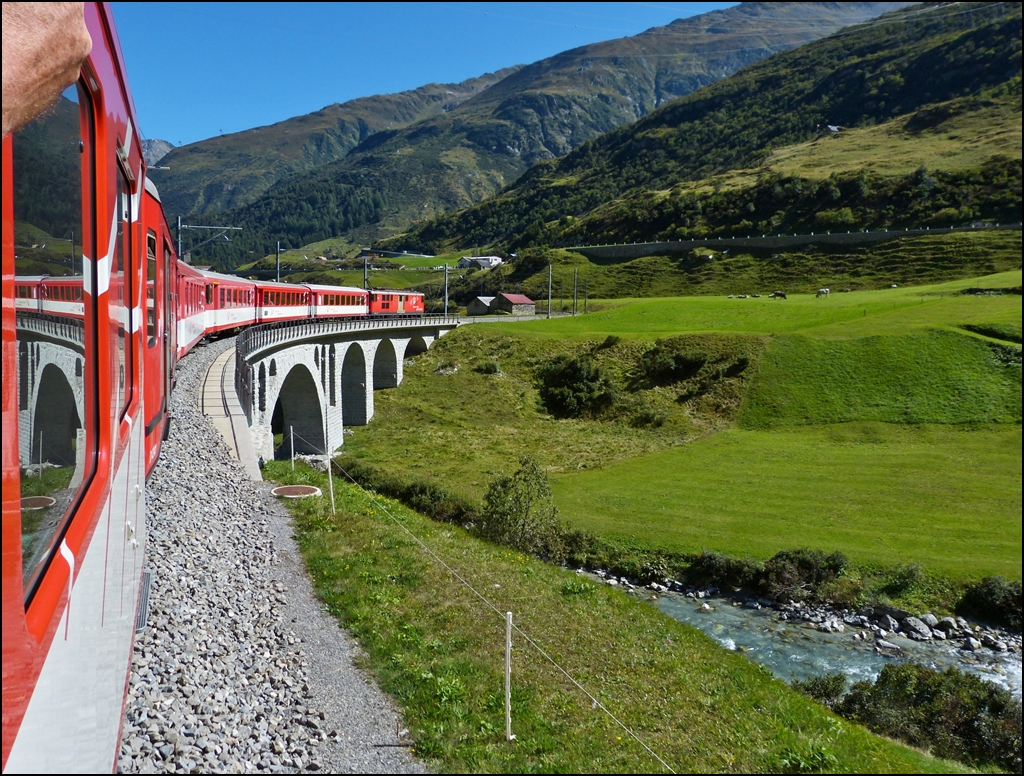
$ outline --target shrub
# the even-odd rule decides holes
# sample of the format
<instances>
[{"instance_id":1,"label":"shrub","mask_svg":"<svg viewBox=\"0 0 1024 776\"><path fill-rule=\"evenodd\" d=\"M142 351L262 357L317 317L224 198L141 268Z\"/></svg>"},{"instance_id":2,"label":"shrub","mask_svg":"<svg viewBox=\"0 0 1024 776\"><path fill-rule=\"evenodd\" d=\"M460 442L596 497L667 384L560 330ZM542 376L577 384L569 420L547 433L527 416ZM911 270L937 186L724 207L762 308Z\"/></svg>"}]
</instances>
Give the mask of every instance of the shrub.
<instances>
[{"instance_id":1,"label":"shrub","mask_svg":"<svg viewBox=\"0 0 1024 776\"><path fill-rule=\"evenodd\" d=\"M715 584L736 587L748 587L753 585L760 576L763 570L757 562L749 558L741 559L732 558L724 554L703 550L700 555L692 557L686 572L686 579L690 584L699 585Z\"/></svg>"},{"instance_id":2,"label":"shrub","mask_svg":"<svg viewBox=\"0 0 1024 776\"><path fill-rule=\"evenodd\" d=\"M876 682L858 682L835 708L838 713L867 727L877 733L899 739L911 745L930 749L932 754L976 765L992 764L1016 773L1021 773L1021 704L1013 698L1009 691L954 668L938 671L911 663L885 665Z\"/></svg>"},{"instance_id":3,"label":"shrub","mask_svg":"<svg viewBox=\"0 0 1024 776\"><path fill-rule=\"evenodd\" d=\"M494 360L487 360L476 364L473 368L475 372L486 375L500 374L500 368L498 363Z\"/></svg>"},{"instance_id":4,"label":"shrub","mask_svg":"<svg viewBox=\"0 0 1024 776\"><path fill-rule=\"evenodd\" d=\"M974 616L1004 625L1019 631L1022 625L1022 585L1020 581L1009 582L999 576L991 576L984 579L967 590L957 606L957 612L963 615Z\"/></svg>"},{"instance_id":5,"label":"shrub","mask_svg":"<svg viewBox=\"0 0 1024 776\"><path fill-rule=\"evenodd\" d=\"M841 673L827 674L812 677L805 681L795 681L791 683L793 688L813 698L829 708L834 710L841 701L847 685L846 676Z\"/></svg>"},{"instance_id":6,"label":"shrub","mask_svg":"<svg viewBox=\"0 0 1024 776\"><path fill-rule=\"evenodd\" d=\"M501 474L492 479L484 497L481 518L481 532L487 539L527 552L546 555L545 550L550 550L557 533L556 515L558 510L554 505L546 475L532 459L525 457L520 460L520 469L510 475Z\"/></svg>"},{"instance_id":7,"label":"shrub","mask_svg":"<svg viewBox=\"0 0 1024 776\"><path fill-rule=\"evenodd\" d=\"M630 420L630 425L635 428L640 428L647 427L658 428L662 426L666 420L666 416L662 413L649 406L645 406L636 412Z\"/></svg>"},{"instance_id":8,"label":"shrub","mask_svg":"<svg viewBox=\"0 0 1024 776\"><path fill-rule=\"evenodd\" d=\"M668 384L689 379L697 375L707 362L707 356L703 354L672 350L663 340L658 340L653 347L640 356L638 365L640 371L647 381L653 384Z\"/></svg>"},{"instance_id":9,"label":"shrub","mask_svg":"<svg viewBox=\"0 0 1024 776\"><path fill-rule=\"evenodd\" d=\"M580 417L586 415L594 416L615 402L616 394L611 383L594 361L586 356L575 358L563 355L554 358L537 368L540 398L548 412L557 417L567 418Z\"/></svg>"},{"instance_id":10,"label":"shrub","mask_svg":"<svg viewBox=\"0 0 1024 776\"><path fill-rule=\"evenodd\" d=\"M899 565L889 572L887 581L881 591L888 595L900 595L908 592L922 583L925 579L924 571L919 564L912 563Z\"/></svg>"},{"instance_id":11,"label":"shrub","mask_svg":"<svg viewBox=\"0 0 1024 776\"><path fill-rule=\"evenodd\" d=\"M777 600L783 601L788 599L799 600L815 597L824 584L834 581L848 565L847 558L840 551L828 555L818 550L799 549L780 551L765 564L764 573L760 581L760 587L765 594Z\"/></svg>"}]
</instances>

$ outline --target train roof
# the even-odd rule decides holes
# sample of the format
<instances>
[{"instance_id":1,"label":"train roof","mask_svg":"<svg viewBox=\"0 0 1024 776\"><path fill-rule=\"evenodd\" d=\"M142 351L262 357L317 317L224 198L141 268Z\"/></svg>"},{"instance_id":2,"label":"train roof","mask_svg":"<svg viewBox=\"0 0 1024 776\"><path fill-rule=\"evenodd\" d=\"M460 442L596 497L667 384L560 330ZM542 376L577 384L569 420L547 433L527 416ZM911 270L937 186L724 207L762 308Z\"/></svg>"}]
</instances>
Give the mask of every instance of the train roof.
<instances>
[{"instance_id":1,"label":"train roof","mask_svg":"<svg viewBox=\"0 0 1024 776\"><path fill-rule=\"evenodd\" d=\"M196 270L202 276L218 282L225 282L238 283L251 286L257 285L256 281L251 280L233 275L229 275L208 270Z\"/></svg>"}]
</instances>

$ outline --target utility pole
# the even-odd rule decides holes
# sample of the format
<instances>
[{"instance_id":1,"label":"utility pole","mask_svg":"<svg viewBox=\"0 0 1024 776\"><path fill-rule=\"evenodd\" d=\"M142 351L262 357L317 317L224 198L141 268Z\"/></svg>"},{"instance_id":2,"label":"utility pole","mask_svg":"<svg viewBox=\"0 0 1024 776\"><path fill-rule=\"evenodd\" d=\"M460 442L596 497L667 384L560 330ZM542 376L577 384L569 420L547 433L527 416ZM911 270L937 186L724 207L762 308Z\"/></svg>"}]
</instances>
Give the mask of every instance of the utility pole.
<instances>
[{"instance_id":1,"label":"utility pole","mask_svg":"<svg viewBox=\"0 0 1024 776\"><path fill-rule=\"evenodd\" d=\"M573 300L572 313L574 317L577 314L578 300L578 268L574 268L574 279Z\"/></svg>"},{"instance_id":2,"label":"utility pole","mask_svg":"<svg viewBox=\"0 0 1024 776\"><path fill-rule=\"evenodd\" d=\"M448 314L448 270L449 266L446 261L445 266L444 276L445 274L444 300L444 313L446 317Z\"/></svg>"},{"instance_id":3,"label":"utility pole","mask_svg":"<svg viewBox=\"0 0 1024 776\"><path fill-rule=\"evenodd\" d=\"M551 317L552 289L552 266L549 262L548 292L547 317L549 320Z\"/></svg>"},{"instance_id":4,"label":"utility pole","mask_svg":"<svg viewBox=\"0 0 1024 776\"><path fill-rule=\"evenodd\" d=\"M364 254L364 276L363 280L364 286L364 290L369 289L368 280L368 256Z\"/></svg>"},{"instance_id":5,"label":"utility pole","mask_svg":"<svg viewBox=\"0 0 1024 776\"><path fill-rule=\"evenodd\" d=\"M588 279L584 279L584 314L587 314L588 310Z\"/></svg>"},{"instance_id":6,"label":"utility pole","mask_svg":"<svg viewBox=\"0 0 1024 776\"><path fill-rule=\"evenodd\" d=\"M179 259L183 260L182 245L182 229L181 218L179 215L177 218L177 254Z\"/></svg>"},{"instance_id":7,"label":"utility pole","mask_svg":"<svg viewBox=\"0 0 1024 776\"><path fill-rule=\"evenodd\" d=\"M276 256L276 281L280 284L280 241L277 241Z\"/></svg>"}]
</instances>

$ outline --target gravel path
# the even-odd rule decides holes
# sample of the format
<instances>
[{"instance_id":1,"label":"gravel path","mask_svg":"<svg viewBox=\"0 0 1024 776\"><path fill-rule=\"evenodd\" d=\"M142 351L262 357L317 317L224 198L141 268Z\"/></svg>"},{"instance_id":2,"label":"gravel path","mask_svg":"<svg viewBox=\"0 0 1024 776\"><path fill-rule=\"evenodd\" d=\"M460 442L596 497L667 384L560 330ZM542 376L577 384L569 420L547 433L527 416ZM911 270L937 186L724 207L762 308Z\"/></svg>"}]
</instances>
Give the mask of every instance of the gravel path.
<instances>
[{"instance_id":1,"label":"gravel path","mask_svg":"<svg viewBox=\"0 0 1024 776\"><path fill-rule=\"evenodd\" d=\"M287 510L269 494L270 485L250 482L196 404L201 381L216 356L234 342L229 340L199 348L181 362L172 403L172 432L146 490L150 529L146 564L153 574L148 627L136 637L118 767L118 772L280 772L319 771L366 773L427 772L400 739L401 721L390 700L353 663L360 649L316 601L294 540Z\"/></svg>"}]
</instances>

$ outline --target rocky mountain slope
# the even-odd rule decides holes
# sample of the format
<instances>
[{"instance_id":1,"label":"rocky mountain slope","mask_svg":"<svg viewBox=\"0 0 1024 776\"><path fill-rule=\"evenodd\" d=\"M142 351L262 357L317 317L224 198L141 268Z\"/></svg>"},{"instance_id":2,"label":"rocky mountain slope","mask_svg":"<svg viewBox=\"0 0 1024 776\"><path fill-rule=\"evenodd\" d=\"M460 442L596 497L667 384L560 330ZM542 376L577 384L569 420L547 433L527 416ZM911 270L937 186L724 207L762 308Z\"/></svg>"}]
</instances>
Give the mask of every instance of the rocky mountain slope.
<instances>
[{"instance_id":1,"label":"rocky mountain slope","mask_svg":"<svg viewBox=\"0 0 1024 776\"><path fill-rule=\"evenodd\" d=\"M327 106L319 111L271 125L213 138L182 146L161 159L170 169L161 173L158 183L165 206L172 215L196 214L242 206L255 200L282 177L310 170L344 157L351 149L377 132L399 128L448 111L514 72L517 68L508 68L455 84L431 84L396 94L370 96Z\"/></svg>"},{"instance_id":2,"label":"rocky mountain slope","mask_svg":"<svg viewBox=\"0 0 1024 776\"><path fill-rule=\"evenodd\" d=\"M275 239L294 246L346 233L357 241L394 234L409 224L479 203L519 177L531 164L560 156L608 131L636 120L663 104L765 58L905 4L897 3L749 3L683 20L630 37L580 47L518 69L447 110L407 126L368 132L342 159L329 160L341 147L322 155L308 143L303 147L305 168L321 165L304 174L284 177L255 201L251 195L286 168L262 169L261 157L272 157L271 148L220 150L216 139L175 152L164 162L172 167L187 153L196 158L206 154L205 186L199 194L191 183L193 201L179 195L175 176L160 185L171 212L186 207L213 217L213 209L232 208L215 218L246 226L253 239L234 248L261 251ZM214 258L229 264L230 248L222 245ZM316 113L291 122L323 122Z\"/></svg>"}]
</instances>

